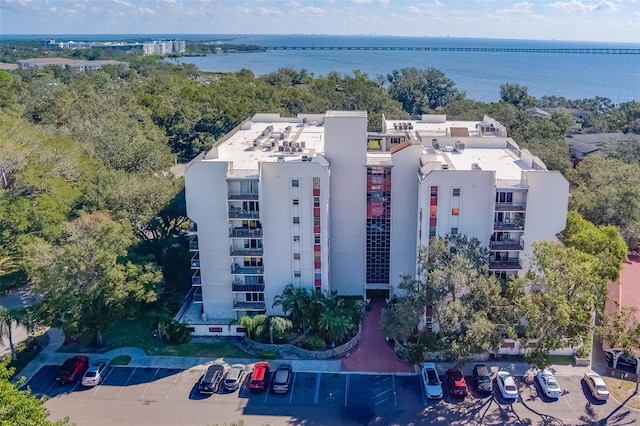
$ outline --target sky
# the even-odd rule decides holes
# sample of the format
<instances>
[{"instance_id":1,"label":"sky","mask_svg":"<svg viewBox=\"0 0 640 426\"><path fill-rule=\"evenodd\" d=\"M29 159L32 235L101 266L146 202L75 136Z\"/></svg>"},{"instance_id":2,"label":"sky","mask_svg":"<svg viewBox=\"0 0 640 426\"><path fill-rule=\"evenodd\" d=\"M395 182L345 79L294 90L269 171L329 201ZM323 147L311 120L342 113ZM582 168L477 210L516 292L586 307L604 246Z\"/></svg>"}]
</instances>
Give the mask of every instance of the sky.
<instances>
[{"instance_id":1,"label":"sky","mask_svg":"<svg viewBox=\"0 0 640 426\"><path fill-rule=\"evenodd\" d=\"M640 0L538 0L524 1L502 0L441 0L425 1L403 0L0 0L0 34L255 34L284 34L385 35L408 36L591 41L640 43Z\"/></svg>"}]
</instances>

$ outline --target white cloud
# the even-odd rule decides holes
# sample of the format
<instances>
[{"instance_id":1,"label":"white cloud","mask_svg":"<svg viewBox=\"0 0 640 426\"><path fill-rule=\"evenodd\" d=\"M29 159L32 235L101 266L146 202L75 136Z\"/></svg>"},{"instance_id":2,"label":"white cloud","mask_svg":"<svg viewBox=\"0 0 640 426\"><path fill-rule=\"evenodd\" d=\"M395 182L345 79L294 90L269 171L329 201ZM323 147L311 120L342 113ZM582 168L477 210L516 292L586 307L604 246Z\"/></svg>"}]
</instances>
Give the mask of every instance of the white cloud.
<instances>
[{"instance_id":1,"label":"white cloud","mask_svg":"<svg viewBox=\"0 0 640 426\"><path fill-rule=\"evenodd\" d=\"M280 10L276 9L271 9L263 7L259 7L258 10L259 14L266 16L281 15L282 15L282 12Z\"/></svg>"},{"instance_id":2,"label":"white cloud","mask_svg":"<svg viewBox=\"0 0 640 426\"><path fill-rule=\"evenodd\" d=\"M373 1L371 0L352 0L353 3L356 4L360 5L365 4L369 4Z\"/></svg>"},{"instance_id":3,"label":"white cloud","mask_svg":"<svg viewBox=\"0 0 640 426\"><path fill-rule=\"evenodd\" d=\"M614 12L619 10L613 2L604 0L597 2L583 2L580 0L573 0L569 1L549 3L549 7L556 8L568 13L583 13L583 14L591 12Z\"/></svg>"},{"instance_id":4,"label":"white cloud","mask_svg":"<svg viewBox=\"0 0 640 426\"><path fill-rule=\"evenodd\" d=\"M312 6L308 6L303 8L300 10L304 13L314 14L316 15L323 16L327 14L327 10L323 9L319 7Z\"/></svg>"},{"instance_id":5,"label":"white cloud","mask_svg":"<svg viewBox=\"0 0 640 426\"><path fill-rule=\"evenodd\" d=\"M506 14L513 14L530 13L533 7L533 3L529 2L522 2L513 4L510 8L506 8L498 9L495 13Z\"/></svg>"}]
</instances>

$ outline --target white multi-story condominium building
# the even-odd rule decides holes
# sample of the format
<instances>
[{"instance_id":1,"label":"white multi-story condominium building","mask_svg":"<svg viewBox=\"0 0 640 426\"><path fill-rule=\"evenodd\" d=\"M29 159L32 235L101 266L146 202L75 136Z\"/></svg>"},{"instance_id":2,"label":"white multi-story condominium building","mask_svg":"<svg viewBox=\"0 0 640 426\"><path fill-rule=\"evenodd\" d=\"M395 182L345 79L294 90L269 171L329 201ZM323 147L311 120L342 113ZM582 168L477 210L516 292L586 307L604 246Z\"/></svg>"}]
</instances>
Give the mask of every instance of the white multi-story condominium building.
<instances>
[{"instance_id":1,"label":"white multi-story condominium building","mask_svg":"<svg viewBox=\"0 0 640 426\"><path fill-rule=\"evenodd\" d=\"M476 237L491 250L490 270L503 277L519 273L527 267L533 241L552 238L565 227L569 184L559 172L548 171L542 162L509 138L504 127L487 116L481 121L448 121L444 115L425 115L419 120L383 120L382 132L368 133L366 112L331 111L323 114L283 118L276 114L258 114L244 122L218 142L210 151L195 158L185 170L187 214L197 225L191 239L194 301L180 313L181 319L190 322L196 335L237 333L237 327L228 324L245 313L280 314L279 308L272 308L273 300L288 284L346 295L392 297L403 274L415 274L418 249L433 237L455 232Z\"/></svg>"}]
</instances>

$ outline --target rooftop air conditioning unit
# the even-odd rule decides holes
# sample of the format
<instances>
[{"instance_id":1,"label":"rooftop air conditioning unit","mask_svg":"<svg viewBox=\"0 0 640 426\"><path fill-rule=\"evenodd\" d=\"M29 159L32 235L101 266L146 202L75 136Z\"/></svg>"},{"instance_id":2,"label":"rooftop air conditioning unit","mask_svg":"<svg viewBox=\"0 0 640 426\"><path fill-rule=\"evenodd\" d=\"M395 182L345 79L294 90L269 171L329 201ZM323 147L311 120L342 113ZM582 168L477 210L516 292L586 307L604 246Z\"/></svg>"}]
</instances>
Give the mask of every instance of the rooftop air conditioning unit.
<instances>
[{"instance_id":1,"label":"rooftop air conditioning unit","mask_svg":"<svg viewBox=\"0 0 640 426\"><path fill-rule=\"evenodd\" d=\"M283 155L279 155L277 158L278 161L284 161L284 157Z\"/></svg>"},{"instance_id":2,"label":"rooftop air conditioning unit","mask_svg":"<svg viewBox=\"0 0 640 426\"><path fill-rule=\"evenodd\" d=\"M303 148L305 148L306 144L306 142L302 141L301 143L300 141L300 146Z\"/></svg>"},{"instance_id":3,"label":"rooftop air conditioning unit","mask_svg":"<svg viewBox=\"0 0 640 426\"><path fill-rule=\"evenodd\" d=\"M308 160L308 156L307 155L303 155L301 159L303 160L301 161L306 161Z\"/></svg>"}]
</instances>

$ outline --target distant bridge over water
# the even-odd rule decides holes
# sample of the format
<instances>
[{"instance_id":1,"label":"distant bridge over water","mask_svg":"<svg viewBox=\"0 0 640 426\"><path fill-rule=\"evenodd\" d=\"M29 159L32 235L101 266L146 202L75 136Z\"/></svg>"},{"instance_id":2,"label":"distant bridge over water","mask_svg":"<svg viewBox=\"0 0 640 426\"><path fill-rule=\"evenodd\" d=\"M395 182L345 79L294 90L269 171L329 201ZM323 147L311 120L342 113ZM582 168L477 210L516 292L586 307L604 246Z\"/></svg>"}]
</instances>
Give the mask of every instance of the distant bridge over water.
<instances>
[{"instance_id":1,"label":"distant bridge over water","mask_svg":"<svg viewBox=\"0 0 640 426\"><path fill-rule=\"evenodd\" d=\"M451 47L405 46L270 46L265 48L268 50L380 50L403 51L423 51L444 52L448 51L455 52L493 52L504 53L508 52L525 53L551 53L574 54L618 54L636 55L640 54L640 48L512 48L490 47Z\"/></svg>"}]
</instances>

